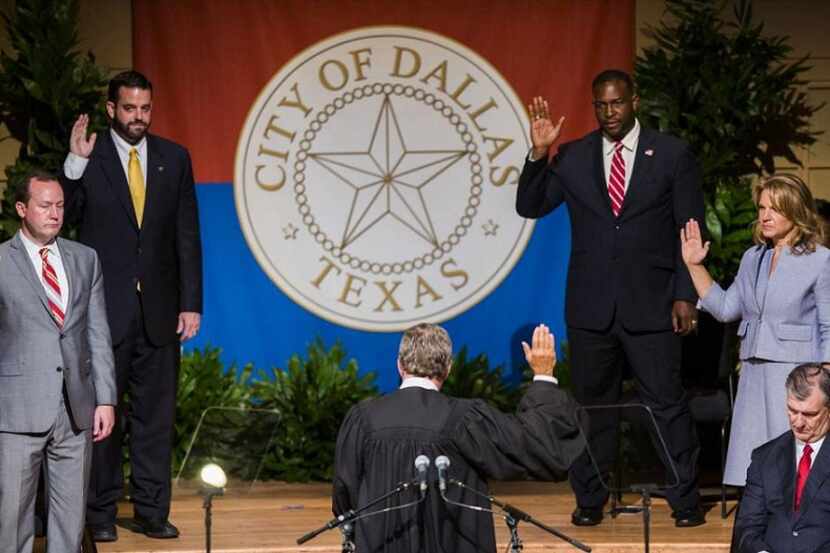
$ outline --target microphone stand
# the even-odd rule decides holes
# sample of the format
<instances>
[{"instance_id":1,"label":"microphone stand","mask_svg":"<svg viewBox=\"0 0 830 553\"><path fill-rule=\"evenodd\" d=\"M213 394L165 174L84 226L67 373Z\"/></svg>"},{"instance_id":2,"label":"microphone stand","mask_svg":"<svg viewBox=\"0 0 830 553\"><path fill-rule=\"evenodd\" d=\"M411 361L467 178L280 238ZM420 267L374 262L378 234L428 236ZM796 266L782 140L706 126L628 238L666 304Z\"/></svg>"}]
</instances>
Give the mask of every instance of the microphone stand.
<instances>
[{"instance_id":1,"label":"microphone stand","mask_svg":"<svg viewBox=\"0 0 830 553\"><path fill-rule=\"evenodd\" d=\"M356 553L356 545L354 542L354 526L352 522L344 522L340 527L342 536L341 553Z\"/></svg>"},{"instance_id":2,"label":"microphone stand","mask_svg":"<svg viewBox=\"0 0 830 553\"><path fill-rule=\"evenodd\" d=\"M523 548L518 536L518 522L523 521L530 523L539 528L553 535L579 549L586 552L591 552L591 548L579 541L545 524L518 508L507 503L499 501L493 496L485 494L455 479L448 479L449 483L469 491L478 496L486 499L501 509L505 514L505 521L511 533L511 538L510 551L518 553ZM442 497L449 503L482 511L488 510L477 506L470 506L447 500L442 493Z\"/></svg>"},{"instance_id":3,"label":"microphone stand","mask_svg":"<svg viewBox=\"0 0 830 553\"><path fill-rule=\"evenodd\" d=\"M651 504L651 495L660 489L656 484L632 484L629 488L632 492L640 494L642 502L640 506L633 505L613 508L611 514L613 518L619 513L642 513L644 536L644 549L645 553L650 553L650 526Z\"/></svg>"},{"instance_id":4,"label":"microphone stand","mask_svg":"<svg viewBox=\"0 0 830 553\"><path fill-rule=\"evenodd\" d=\"M322 526L302 536L296 540L297 545L301 545L326 531L336 528L340 528L343 535L343 544L342 549L343 553L353 553L355 546L353 542L354 521L387 512L407 508L419 504L425 500L426 494L415 501L396 506L388 507L367 513L365 511L377 504L412 487L417 488L419 484L418 479L407 482L402 482L388 492L378 497L356 510L350 510L345 513L335 517Z\"/></svg>"}]
</instances>

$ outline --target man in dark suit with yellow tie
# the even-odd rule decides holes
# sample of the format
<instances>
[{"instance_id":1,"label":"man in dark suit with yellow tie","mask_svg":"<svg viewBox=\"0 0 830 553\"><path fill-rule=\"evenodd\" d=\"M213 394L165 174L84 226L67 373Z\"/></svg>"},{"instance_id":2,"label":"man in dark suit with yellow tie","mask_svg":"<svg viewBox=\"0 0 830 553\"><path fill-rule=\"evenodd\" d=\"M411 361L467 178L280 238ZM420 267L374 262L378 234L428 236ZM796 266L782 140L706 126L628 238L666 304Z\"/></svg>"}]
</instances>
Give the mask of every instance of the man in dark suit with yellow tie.
<instances>
[{"instance_id":1,"label":"man in dark suit with yellow tie","mask_svg":"<svg viewBox=\"0 0 830 553\"><path fill-rule=\"evenodd\" d=\"M111 125L107 132L87 136L88 115L81 115L74 124L61 182L66 195L68 218L80 221L80 241L96 250L103 267L108 318L114 347L119 397L129 395L129 412L118 412L118 423L110 438L95 446L86 520L96 541L113 541L118 538L115 529L116 503L123 489L122 454L122 433L128 418L131 471L130 483L136 529L153 538L177 538L178 530L169 521L173 429L181 341L191 338L199 331L202 303L202 271L200 233L193 175L189 154L183 146L148 133L152 114L152 84L142 74L128 70L110 80L106 106Z\"/></svg>"},{"instance_id":2,"label":"man in dark suit with yellow tie","mask_svg":"<svg viewBox=\"0 0 830 553\"><path fill-rule=\"evenodd\" d=\"M830 366L816 363L805 363L792 370L786 381L788 414L791 430L757 448L752 454L751 463L747 472L747 482L736 519L734 540L740 553L830 553L830 448L822 447L830 426Z\"/></svg>"}]
</instances>

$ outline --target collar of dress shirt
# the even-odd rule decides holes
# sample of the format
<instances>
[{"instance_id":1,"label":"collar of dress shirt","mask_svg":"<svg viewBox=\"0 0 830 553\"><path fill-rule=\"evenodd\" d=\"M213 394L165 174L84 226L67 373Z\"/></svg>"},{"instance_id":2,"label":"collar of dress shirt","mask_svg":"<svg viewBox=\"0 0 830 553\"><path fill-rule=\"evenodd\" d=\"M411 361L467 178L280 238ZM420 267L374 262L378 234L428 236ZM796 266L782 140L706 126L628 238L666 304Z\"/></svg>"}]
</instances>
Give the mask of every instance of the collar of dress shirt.
<instances>
[{"instance_id":1,"label":"collar of dress shirt","mask_svg":"<svg viewBox=\"0 0 830 553\"><path fill-rule=\"evenodd\" d=\"M811 464L814 463L820 449L826 436L826 435L815 442L811 442L810 445L812 449ZM796 439L796 464L800 461L803 451L804 447L806 444L800 440Z\"/></svg>"},{"instance_id":2,"label":"collar of dress shirt","mask_svg":"<svg viewBox=\"0 0 830 553\"><path fill-rule=\"evenodd\" d=\"M641 129L639 122L635 117L635 123L633 127L622 140L623 148L631 152L635 152ZM614 151L615 141L609 139L603 134L603 151L605 156L612 155Z\"/></svg>"},{"instance_id":3,"label":"collar of dress shirt","mask_svg":"<svg viewBox=\"0 0 830 553\"><path fill-rule=\"evenodd\" d=\"M146 134L137 144L133 145L124 140L114 129L110 128L110 133L114 144L121 158L128 161L130 149L136 148L140 160L146 159L147 143Z\"/></svg>"},{"instance_id":4,"label":"collar of dress shirt","mask_svg":"<svg viewBox=\"0 0 830 553\"><path fill-rule=\"evenodd\" d=\"M56 239L53 238L49 243L43 246L39 245L34 242L21 230L18 231L21 241L22 241L27 252L31 259L40 259L40 250L44 247L49 248L49 254L53 256L60 257L60 253L59 249L56 245ZM37 264L35 268L40 268Z\"/></svg>"},{"instance_id":5,"label":"collar of dress shirt","mask_svg":"<svg viewBox=\"0 0 830 553\"><path fill-rule=\"evenodd\" d=\"M411 376L404 379L400 386L400 389L417 387L420 388L435 391L439 391L437 386L428 378L413 376Z\"/></svg>"}]
</instances>

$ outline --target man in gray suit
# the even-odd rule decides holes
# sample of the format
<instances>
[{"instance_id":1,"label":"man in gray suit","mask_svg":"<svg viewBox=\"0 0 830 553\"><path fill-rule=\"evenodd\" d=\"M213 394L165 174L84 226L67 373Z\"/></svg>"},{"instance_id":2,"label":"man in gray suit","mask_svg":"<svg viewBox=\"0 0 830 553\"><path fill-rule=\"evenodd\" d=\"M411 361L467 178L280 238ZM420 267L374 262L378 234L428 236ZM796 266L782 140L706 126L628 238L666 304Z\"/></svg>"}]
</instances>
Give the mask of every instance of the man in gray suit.
<instances>
[{"instance_id":1,"label":"man in gray suit","mask_svg":"<svg viewBox=\"0 0 830 553\"><path fill-rule=\"evenodd\" d=\"M35 494L41 464L47 459L49 515L47 541L47 553L73 553L79 551L82 536L92 442L107 438L113 428L116 391L110 335L106 314L101 268L94 249L57 237L63 222L64 199L57 177L35 170L20 182L15 191L15 208L21 219L21 229L11 240L0 244L0 550L4 553L30 553L33 547Z\"/></svg>"}]
</instances>

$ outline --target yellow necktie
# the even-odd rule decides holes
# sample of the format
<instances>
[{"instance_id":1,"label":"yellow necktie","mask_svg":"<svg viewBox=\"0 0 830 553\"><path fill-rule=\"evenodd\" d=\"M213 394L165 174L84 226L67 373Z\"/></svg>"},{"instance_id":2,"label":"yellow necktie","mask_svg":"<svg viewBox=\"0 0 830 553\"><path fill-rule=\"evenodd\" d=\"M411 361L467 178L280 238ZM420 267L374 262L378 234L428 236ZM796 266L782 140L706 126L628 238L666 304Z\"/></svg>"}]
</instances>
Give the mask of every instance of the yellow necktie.
<instances>
[{"instance_id":1,"label":"yellow necktie","mask_svg":"<svg viewBox=\"0 0 830 553\"><path fill-rule=\"evenodd\" d=\"M139 228L142 224L145 201L145 186L140 163L138 159L137 150L131 147L129 154L128 171L128 180L129 188Z\"/></svg>"}]
</instances>

